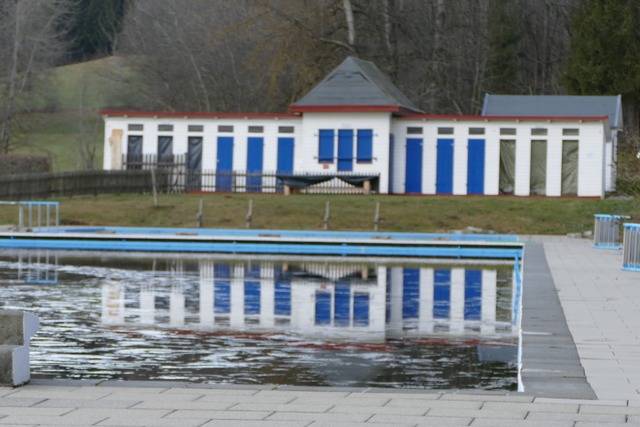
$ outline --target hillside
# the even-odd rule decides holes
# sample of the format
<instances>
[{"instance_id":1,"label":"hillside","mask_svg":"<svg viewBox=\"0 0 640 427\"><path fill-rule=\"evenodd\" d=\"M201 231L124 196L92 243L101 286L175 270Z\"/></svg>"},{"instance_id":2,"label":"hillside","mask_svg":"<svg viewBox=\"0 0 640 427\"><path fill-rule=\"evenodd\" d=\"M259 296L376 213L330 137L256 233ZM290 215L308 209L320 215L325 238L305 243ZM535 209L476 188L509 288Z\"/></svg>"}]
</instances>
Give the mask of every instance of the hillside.
<instances>
[{"instance_id":1,"label":"hillside","mask_svg":"<svg viewBox=\"0 0 640 427\"><path fill-rule=\"evenodd\" d=\"M55 171L65 171L88 168L90 163L95 169L102 166L103 135L104 129L99 110L103 108L124 108L133 106L131 100L134 92L131 88L132 73L125 59L118 57L110 57L56 68L50 78L50 92L33 102L35 112L23 113L19 116L12 136L17 148L14 152L49 156Z\"/></svg>"}]
</instances>

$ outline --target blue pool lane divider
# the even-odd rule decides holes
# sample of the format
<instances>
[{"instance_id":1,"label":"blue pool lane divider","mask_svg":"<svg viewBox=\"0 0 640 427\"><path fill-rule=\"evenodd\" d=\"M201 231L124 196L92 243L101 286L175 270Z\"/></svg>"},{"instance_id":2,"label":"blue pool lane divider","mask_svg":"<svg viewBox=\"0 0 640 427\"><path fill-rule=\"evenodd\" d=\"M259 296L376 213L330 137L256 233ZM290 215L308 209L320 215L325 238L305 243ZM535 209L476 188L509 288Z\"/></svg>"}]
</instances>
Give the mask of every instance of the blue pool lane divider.
<instances>
[{"instance_id":1,"label":"blue pool lane divider","mask_svg":"<svg viewBox=\"0 0 640 427\"><path fill-rule=\"evenodd\" d=\"M517 236L444 234L344 232L311 232L280 230L249 230L155 229L102 227L98 228L62 228L57 232L16 232L0 233L0 248L27 249L129 251L158 252L234 253L243 254L285 254L351 256L410 257L473 258L500 259L521 257L523 244L517 241Z\"/></svg>"}]
</instances>

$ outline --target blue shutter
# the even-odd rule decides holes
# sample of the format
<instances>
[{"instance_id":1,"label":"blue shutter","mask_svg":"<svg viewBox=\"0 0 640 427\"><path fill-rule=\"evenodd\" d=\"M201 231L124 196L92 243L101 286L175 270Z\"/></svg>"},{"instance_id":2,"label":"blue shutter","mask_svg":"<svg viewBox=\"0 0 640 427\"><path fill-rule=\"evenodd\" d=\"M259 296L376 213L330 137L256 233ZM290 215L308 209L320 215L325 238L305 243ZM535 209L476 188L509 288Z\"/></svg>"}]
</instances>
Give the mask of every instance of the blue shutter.
<instances>
[{"instance_id":1,"label":"blue shutter","mask_svg":"<svg viewBox=\"0 0 640 427\"><path fill-rule=\"evenodd\" d=\"M334 130L319 130L319 148L318 161L332 163L334 159Z\"/></svg>"},{"instance_id":2,"label":"blue shutter","mask_svg":"<svg viewBox=\"0 0 640 427\"><path fill-rule=\"evenodd\" d=\"M340 129L338 132L338 162L337 167L338 171L353 171L354 137L354 132L350 129Z\"/></svg>"},{"instance_id":3,"label":"blue shutter","mask_svg":"<svg viewBox=\"0 0 640 427\"><path fill-rule=\"evenodd\" d=\"M373 158L372 153L372 141L373 135L372 130L368 129L362 129L358 130L357 137L357 162L372 162Z\"/></svg>"}]
</instances>

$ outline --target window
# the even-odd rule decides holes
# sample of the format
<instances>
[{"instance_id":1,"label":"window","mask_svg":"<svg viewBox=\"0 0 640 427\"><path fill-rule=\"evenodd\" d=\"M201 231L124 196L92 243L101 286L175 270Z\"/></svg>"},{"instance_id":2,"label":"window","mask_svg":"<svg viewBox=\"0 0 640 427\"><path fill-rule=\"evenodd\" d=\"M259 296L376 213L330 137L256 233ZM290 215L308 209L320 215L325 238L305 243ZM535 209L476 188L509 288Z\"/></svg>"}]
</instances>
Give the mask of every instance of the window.
<instances>
[{"instance_id":1,"label":"window","mask_svg":"<svg viewBox=\"0 0 640 427\"><path fill-rule=\"evenodd\" d=\"M290 134L294 133L294 127L292 126L279 126L278 131L278 133L285 134Z\"/></svg>"},{"instance_id":2,"label":"window","mask_svg":"<svg viewBox=\"0 0 640 427\"><path fill-rule=\"evenodd\" d=\"M263 133L264 131L264 127L262 126L249 126L248 128L248 132L251 133Z\"/></svg>"},{"instance_id":3,"label":"window","mask_svg":"<svg viewBox=\"0 0 640 427\"><path fill-rule=\"evenodd\" d=\"M500 128L500 135L516 135L516 129L514 128Z\"/></svg>"},{"instance_id":4,"label":"window","mask_svg":"<svg viewBox=\"0 0 640 427\"><path fill-rule=\"evenodd\" d=\"M484 135L485 133L485 128L477 127L472 127L470 128L469 129L469 135Z\"/></svg>"},{"instance_id":5,"label":"window","mask_svg":"<svg viewBox=\"0 0 640 427\"><path fill-rule=\"evenodd\" d=\"M143 131L144 128L142 124L129 124L128 126L128 130L131 131Z\"/></svg>"},{"instance_id":6,"label":"window","mask_svg":"<svg viewBox=\"0 0 640 427\"><path fill-rule=\"evenodd\" d=\"M319 146L318 161L322 163L333 163L334 157L334 131L331 129L321 129L319 132Z\"/></svg>"},{"instance_id":7,"label":"window","mask_svg":"<svg viewBox=\"0 0 640 427\"><path fill-rule=\"evenodd\" d=\"M562 131L562 135L565 136L579 136L579 129L577 128L564 128Z\"/></svg>"},{"instance_id":8,"label":"window","mask_svg":"<svg viewBox=\"0 0 640 427\"><path fill-rule=\"evenodd\" d=\"M188 132L203 132L203 125L189 125L188 128Z\"/></svg>"},{"instance_id":9,"label":"window","mask_svg":"<svg viewBox=\"0 0 640 427\"><path fill-rule=\"evenodd\" d=\"M172 132L173 130L173 125L169 124L159 124L158 127L158 131L161 132Z\"/></svg>"},{"instance_id":10,"label":"window","mask_svg":"<svg viewBox=\"0 0 640 427\"><path fill-rule=\"evenodd\" d=\"M233 126L227 125L219 125L218 128L218 132L221 133L233 133L234 129Z\"/></svg>"},{"instance_id":11,"label":"window","mask_svg":"<svg viewBox=\"0 0 640 427\"><path fill-rule=\"evenodd\" d=\"M422 134L423 132L423 128L419 127L408 127L407 130L407 134L411 134L413 135L418 134Z\"/></svg>"},{"instance_id":12,"label":"window","mask_svg":"<svg viewBox=\"0 0 640 427\"><path fill-rule=\"evenodd\" d=\"M531 135L536 136L545 136L549 133L548 132L546 128L532 128L531 131Z\"/></svg>"},{"instance_id":13,"label":"window","mask_svg":"<svg viewBox=\"0 0 640 427\"><path fill-rule=\"evenodd\" d=\"M454 128L452 127L439 127L438 130L438 134L443 135L453 135L454 133Z\"/></svg>"},{"instance_id":14,"label":"window","mask_svg":"<svg viewBox=\"0 0 640 427\"><path fill-rule=\"evenodd\" d=\"M371 129L361 129L357 131L357 162L362 163L371 163L373 159L372 154L372 147L373 133Z\"/></svg>"}]
</instances>

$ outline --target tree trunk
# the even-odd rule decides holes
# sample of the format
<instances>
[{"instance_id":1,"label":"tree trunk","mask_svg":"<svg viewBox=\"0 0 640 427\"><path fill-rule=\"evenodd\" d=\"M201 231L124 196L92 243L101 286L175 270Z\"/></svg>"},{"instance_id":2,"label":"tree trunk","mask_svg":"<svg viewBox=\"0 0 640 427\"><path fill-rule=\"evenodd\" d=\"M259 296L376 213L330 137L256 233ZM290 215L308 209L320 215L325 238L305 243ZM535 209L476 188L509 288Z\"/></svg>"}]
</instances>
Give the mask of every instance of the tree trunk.
<instances>
[{"instance_id":1,"label":"tree trunk","mask_svg":"<svg viewBox=\"0 0 640 427\"><path fill-rule=\"evenodd\" d=\"M348 43L352 51L356 52L355 46L356 42L356 32L352 7L351 0L343 0L344 9L345 13L345 17L347 25L348 35Z\"/></svg>"},{"instance_id":2,"label":"tree trunk","mask_svg":"<svg viewBox=\"0 0 640 427\"><path fill-rule=\"evenodd\" d=\"M390 77L395 80L397 76L399 61L397 47L397 43L394 18L392 15L393 6L392 4L394 0L384 0L383 5L383 16L384 28L383 33L385 46L389 60L389 65L388 69Z\"/></svg>"},{"instance_id":3,"label":"tree trunk","mask_svg":"<svg viewBox=\"0 0 640 427\"><path fill-rule=\"evenodd\" d=\"M18 81L18 54L21 47L20 41L22 6L22 0L16 0L15 7L14 39L11 61L11 70L6 85L6 95L5 104L3 109L0 127L0 145L3 153L7 154L10 148L12 124L16 92L16 88Z\"/></svg>"}]
</instances>

